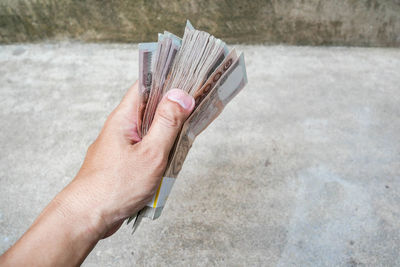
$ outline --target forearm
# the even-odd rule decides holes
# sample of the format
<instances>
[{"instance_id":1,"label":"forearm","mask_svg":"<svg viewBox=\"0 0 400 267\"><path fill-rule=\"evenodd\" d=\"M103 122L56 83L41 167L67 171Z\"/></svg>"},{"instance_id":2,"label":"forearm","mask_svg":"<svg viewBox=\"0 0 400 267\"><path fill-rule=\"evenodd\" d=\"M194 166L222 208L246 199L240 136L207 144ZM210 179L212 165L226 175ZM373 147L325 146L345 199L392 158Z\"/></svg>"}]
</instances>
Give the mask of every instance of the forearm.
<instances>
[{"instance_id":1,"label":"forearm","mask_svg":"<svg viewBox=\"0 0 400 267\"><path fill-rule=\"evenodd\" d=\"M13 266L64 266L79 265L86 257L102 237L105 231L100 213L93 207L88 207L88 203L82 195L83 193L79 188L80 185L73 182L57 195L40 215L29 229L17 243L0 258L0 265Z\"/></svg>"},{"instance_id":2,"label":"forearm","mask_svg":"<svg viewBox=\"0 0 400 267\"><path fill-rule=\"evenodd\" d=\"M89 148L84 162L76 178L51 202L21 239L0 258L0 266L48 266L79 265L89 253L100 239L112 235L120 226L126 218L140 210L143 206L151 200L159 184L167 163L169 153L184 122L191 113L195 105L193 97L178 89L171 90L166 94L158 105L151 128L144 138L140 138L137 131L138 87L136 82L118 106L109 116L100 134L96 140Z\"/></svg>"}]
</instances>

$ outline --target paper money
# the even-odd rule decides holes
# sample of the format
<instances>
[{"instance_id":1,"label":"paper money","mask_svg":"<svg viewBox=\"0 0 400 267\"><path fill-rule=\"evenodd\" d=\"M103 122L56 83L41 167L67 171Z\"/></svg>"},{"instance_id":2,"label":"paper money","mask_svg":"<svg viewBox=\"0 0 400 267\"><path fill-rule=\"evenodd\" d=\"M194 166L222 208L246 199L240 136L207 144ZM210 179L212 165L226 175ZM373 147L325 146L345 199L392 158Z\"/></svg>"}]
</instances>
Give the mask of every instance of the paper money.
<instances>
[{"instance_id":1,"label":"paper money","mask_svg":"<svg viewBox=\"0 0 400 267\"><path fill-rule=\"evenodd\" d=\"M194 96L195 101L196 105L196 108L214 87L215 85L226 71L227 71L232 64L237 58L236 51L237 50L233 49L232 50L221 63L213 73L209 75L209 77L202 87L195 92L193 96Z\"/></svg>"},{"instance_id":2,"label":"paper money","mask_svg":"<svg viewBox=\"0 0 400 267\"><path fill-rule=\"evenodd\" d=\"M158 104L162 98L163 92L164 83L169 73L177 53L181 45L181 41L173 37L173 34L167 33L161 36L160 36L155 57L153 69L152 78L150 89L145 109L144 110L139 108L138 116L142 118L140 131L140 136L145 136L151 125ZM144 77L146 75L140 74Z\"/></svg>"},{"instance_id":3,"label":"paper money","mask_svg":"<svg viewBox=\"0 0 400 267\"><path fill-rule=\"evenodd\" d=\"M164 176L171 177L176 177L181 169L187 154L195 138L219 115L230 100L244 87L247 82L247 76L243 54L242 54L221 77L209 94L194 111L187 120L182 128L178 141L171 152L172 156L165 172Z\"/></svg>"},{"instance_id":4,"label":"paper money","mask_svg":"<svg viewBox=\"0 0 400 267\"><path fill-rule=\"evenodd\" d=\"M171 37L165 32L159 39L156 53L155 49L151 50L155 59L152 67L146 66L139 66L139 77L147 77L151 73L151 83L148 79L140 93L144 92L141 103L146 103L145 111L139 107L144 115L138 115L142 120L138 129L144 137L150 127L156 108L162 97L167 91L173 88L179 88L194 96L196 103L194 110L184 124L171 150L165 172L157 191L152 200L141 211L129 218L128 223L134 219L133 229L136 230L143 217L154 219L159 217L165 204L174 182L195 139L222 111L229 102L247 83L247 75L243 53L238 57L234 48L229 52L224 42L205 32L195 30L188 20L182 42L174 46ZM141 51L139 46L139 52L146 56L145 51L149 53L150 49ZM139 65L148 62L140 58Z\"/></svg>"},{"instance_id":5,"label":"paper money","mask_svg":"<svg viewBox=\"0 0 400 267\"><path fill-rule=\"evenodd\" d=\"M140 43L139 46L139 94L138 117L138 132L140 137L142 137L142 130L141 132L143 118L145 109L146 109L147 103L150 93L152 81L152 76L153 72L152 65L153 55L157 48L157 43Z\"/></svg>"}]
</instances>

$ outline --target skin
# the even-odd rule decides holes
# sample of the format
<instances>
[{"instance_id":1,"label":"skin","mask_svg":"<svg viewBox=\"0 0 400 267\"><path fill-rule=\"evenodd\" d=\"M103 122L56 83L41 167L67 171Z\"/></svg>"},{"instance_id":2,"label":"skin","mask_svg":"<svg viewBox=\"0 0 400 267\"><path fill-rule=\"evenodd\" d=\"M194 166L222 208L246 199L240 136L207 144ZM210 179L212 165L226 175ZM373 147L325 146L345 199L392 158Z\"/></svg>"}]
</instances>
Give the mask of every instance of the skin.
<instances>
[{"instance_id":1,"label":"skin","mask_svg":"<svg viewBox=\"0 0 400 267\"><path fill-rule=\"evenodd\" d=\"M168 156L174 142L184 122L190 114L194 107L194 99L181 90L175 89L168 92L163 98L158 106L152 125L147 135L141 140L137 132L138 85L137 81L129 90L118 106L108 117L98 137L89 147L83 164L76 177L51 201L24 235L7 251L0 258L0 266L63 266L80 265L95 246L98 241L111 235L117 231L124 220L144 207L153 197L166 167Z\"/></svg>"}]
</instances>

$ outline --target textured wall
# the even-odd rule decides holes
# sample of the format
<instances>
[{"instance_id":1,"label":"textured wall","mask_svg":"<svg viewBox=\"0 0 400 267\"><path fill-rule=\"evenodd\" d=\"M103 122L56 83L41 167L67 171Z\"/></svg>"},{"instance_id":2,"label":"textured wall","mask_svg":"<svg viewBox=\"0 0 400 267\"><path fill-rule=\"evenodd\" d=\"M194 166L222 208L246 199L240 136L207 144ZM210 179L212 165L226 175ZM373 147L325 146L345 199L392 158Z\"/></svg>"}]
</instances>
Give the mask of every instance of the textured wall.
<instances>
[{"instance_id":1,"label":"textured wall","mask_svg":"<svg viewBox=\"0 0 400 267\"><path fill-rule=\"evenodd\" d=\"M154 40L157 32L167 29L178 34L182 34L185 20L190 19L196 27L210 32L231 43L280 43L304 45L400 46L400 0L347 0L339 1L317 0L253 0L224 0L189 1L177 0L168 1L162 0L116 0L112 1L98 0L38 0L34 1L24 0L0 0L0 42L5 43L65 39L69 38L87 41L137 42Z\"/></svg>"}]
</instances>

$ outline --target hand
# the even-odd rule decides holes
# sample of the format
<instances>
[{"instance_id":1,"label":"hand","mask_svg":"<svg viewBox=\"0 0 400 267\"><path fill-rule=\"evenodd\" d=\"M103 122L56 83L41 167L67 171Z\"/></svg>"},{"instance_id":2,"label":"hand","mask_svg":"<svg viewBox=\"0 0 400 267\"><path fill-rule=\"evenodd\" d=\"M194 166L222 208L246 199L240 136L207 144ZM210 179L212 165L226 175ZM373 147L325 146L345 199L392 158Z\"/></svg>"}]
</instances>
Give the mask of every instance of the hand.
<instances>
[{"instance_id":1,"label":"hand","mask_svg":"<svg viewBox=\"0 0 400 267\"><path fill-rule=\"evenodd\" d=\"M0 265L15 266L33 266L76 265L82 262L100 239L113 234L120 226L124 220L144 207L152 198L162 177L166 166L169 153L178 134L184 122L190 114L194 107L194 99L181 90L175 89L168 91L159 104L150 130L141 141L137 132L138 86L136 82L129 90L119 105L110 115L97 139L89 148L83 164L75 179L61 192L54 199L39 216L34 223L15 245L0 257Z\"/></svg>"},{"instance_id":2,"label":"hand","mask_svg":"<svg viewBox=\"0 0 400 267\"><path fill-rule=\"evenodd\" d=\"M83 164L77 176L70 186L77 196L72 198L66 197L68 201L77 202L69 204L73 210L78 203L86 203L88 212L96 211L103 224L99 229L99 234L104 233L104 237L108 237L115 232L126 218L137 212L151 200L160 182L166 166L169 153L178 134L184 122L194 108L194 99L183 91L176 89L169 91L159 104L151 127L144 139L140 140L137 130L138 88L137 81L128 92L119 105L109 116L99 136L89 148Z\"/></svg>"}]
</instances>

